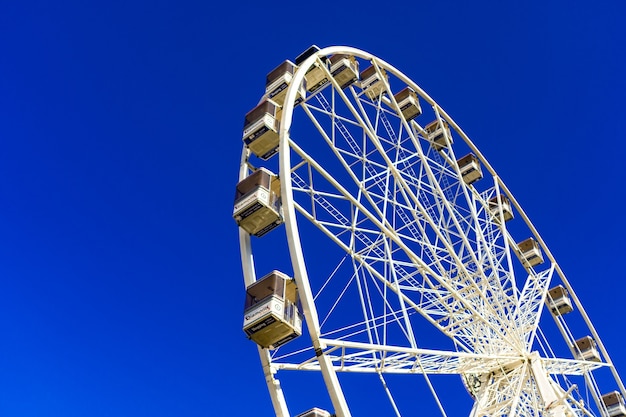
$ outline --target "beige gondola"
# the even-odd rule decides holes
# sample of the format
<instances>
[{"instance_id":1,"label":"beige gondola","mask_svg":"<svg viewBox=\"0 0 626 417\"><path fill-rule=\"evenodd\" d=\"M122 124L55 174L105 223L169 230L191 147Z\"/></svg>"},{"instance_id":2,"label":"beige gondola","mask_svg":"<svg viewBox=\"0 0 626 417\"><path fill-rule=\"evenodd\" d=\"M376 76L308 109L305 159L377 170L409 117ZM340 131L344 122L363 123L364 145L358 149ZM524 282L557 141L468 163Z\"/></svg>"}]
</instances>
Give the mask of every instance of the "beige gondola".
<instances>
[{"instance_id":1,"label":"beige gondola","mask_svg":"<svg viewBox=\"0 0 626 417\"><path fill-rule=\"evenodd\" d=\"M417 94L413 89L407 86L403 89L394 95L394 97L403 116L407 121L409 121L419 116L422 112Z\"/></svg>"},{"instance_id":2,"label":"beige gondola","mask_svg":"<svg viewBox=\"0 0 626 417\"><path fill-rule=\"evenodd\" d=\"M354 56L343 54L336 54L329 57L330 65L330 71L333 77L343 90L358 80L359 68L358 62Z\"/></svg>"},{"instance_id":3,"label":"beige gondola","mask_svg":"<svg viewBox=\"0 0 626 417\"><path fill-rule=\"evenodd\" d=\"M546 303L553 315L563 315L573 311L573 306L567 290L564 286L560 285L551 288L548 292L548 296L546 299Z\"/></svg>"},{"instance_id":4,"label":"beige gondola","mask_svg":"<svg viewBox=\"0 0 626 417\"><path fill-rule=\"evenodd\" d=\"M302 319L299 307L297 288L294 280L282 272L275 270L246 288L243 329L248 337L263 348L274 349L301 335L302 331Z\"/></svg>"},{"instance_id":5,"label":"beige gondola","mask_svg":"<svg viewBox=\"0 0 626 417\"><path fill-rule=\"evenodd\" d=\"M279 145L279 135L278 131L279 125L278 115L280 114L279 109L276 104L268 100L264 100L246 114L244 122L243 140L252 153L264 160L268 159L272 156L277 153Z\"/></svg>"},{"instance_id":6,"label":"beige gondola","mask_svg":"<svg viewBox=\"0 0 626 417\"><path fill-rule=\"evenodd\" d=\"M306 411L297 415L296 417L331 417L331 415L328 411L320 409L316 407L314 408Z\"/></svg>"},{"instance_id":7,"label":"beige gondola","mask_svg":"<svg viewBox=\"0 0 626 417\"><path fill-rule=\"evenodd\" d=\"M488 201L489 210L496 220L496 221L500 221L500 209L501 207L503 217L505 222L514 218L511 203L508 197L503 194L501 194L492 198Z\"/></svg>"},{"instance_id":8,"label":"beige gondola","mask_svg":"<svg viewBox=\"0 0 626 417\"><path fill-rule=\"evenodd\" d=\"M428 124L425 128L427 135L428 139L431 143L435 150L439 151L444 148L448 146L453 142L450 129L448 123L444 120L439 120L437 119Z\"/></svg>"},{"instance_id":9,"label":"beige gondola","mask_svg":"<svg viewBox=\"0 0 626 417\"><path fill-rule=\"evenodd\" d=\"M623 397L619 391L615 391L602 395L602 401L605 407L609 417L622 417L626 416L626 406Z\"/></svg>"},{"instance_id":10,"label":"beige gondola","mask_svg":"<svg viewBox=\"0 0 626 417\"><path fill-rule=\"evenodd\" d=\"M457 164L464 182L469 185L483 178L480 162L478 158L472 152L462 157L457 160Z\"/></svg>"},{"instance_id":11,"label":"beige gondola","mask_svg":"<svg viewBox=\"0 0 626 417\"><path fill-rule=\"evenodd\" d=\"M293 62L286 60L268 74L266 78L266 96L275 103L280 106L283 106L287 90L294 76L297 67ZM303 100L303 95L301 91L299 91L296 98L295 105L299 104Z\"/></svg>"},{"instance_id":12,"label":"beige gondola","mask_svg":"<svg viewBox=\"0 0 626 417\"><path fill-rule=\"evenodd\" d=\"M536 266L540 264L544 261L540 246L536 240L531 237L519 243L518 246L519 251L522 262L525 267L532 267Z\"/></svg>"},{"instance_id":13,"label":"beige gondola","mask_svg":"<svg viewBox=\"0 0 626 417\"><path fill-rule=\"evenodd\" d=\"M264 168L260 168L237 184L233 212L233 217L239 226L250 234L255 236L260 237L282 224L283 220L282 209L280 195L280 182L277 176L270 171Z\"/></svg>"},{"instance_id":14,"label":"beige gondola","mask_svg":"<svg viewBox=\"0 0 626 417\"><path fill-rule=\"evenodd\" d=\"M386 92L386 82L388 82L388 77L385 69L381 68L376 68L373 64L360 73L360 87L371 100L378 100L382 94Z\"/></svg>"},{"instance_id":15,"label":"beige gondola","mask_svg":"<svg viewBox=\"0 0 626 417\"><path fill-rule=\"evenodd\" d=\"M597 348L597 345L594 339L590 336L586 336L582 338L575 341L575 355L577 359L582 360L601 362L600 354Z\"/></svg>"},{"instance_id":16,"label":"beige gondola","mask_svg":"<svg viewBox=\"0 0 626 417\"><path fill-rule=\"evenodd\" d=\"M327 60L325 56L323 57L319 57L319 61L316 61L307 71L305 75L305 82L306 90L312 93L320 89L328 83L329 81L327 74L328 72L325 67ZM296 57L295 64L299 67L308 58L319 51L321 49L315 45L313 45Z\"/></svg>"}]
</instances>

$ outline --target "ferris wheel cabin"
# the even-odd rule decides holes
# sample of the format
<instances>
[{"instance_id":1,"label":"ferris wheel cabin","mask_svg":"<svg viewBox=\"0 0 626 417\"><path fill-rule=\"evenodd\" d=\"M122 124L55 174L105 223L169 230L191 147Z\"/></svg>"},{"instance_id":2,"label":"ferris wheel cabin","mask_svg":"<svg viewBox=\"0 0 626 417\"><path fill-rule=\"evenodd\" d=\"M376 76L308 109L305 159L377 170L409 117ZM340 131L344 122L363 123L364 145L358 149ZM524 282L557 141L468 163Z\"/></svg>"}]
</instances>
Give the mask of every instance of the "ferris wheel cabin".
<instances>
[{"instance_id":1,"label":"ferris wheel cabin","mask_svg":"<svg viewBox=\"0 0 626 417\"><path fill-rule=\"evenodd\" d=\"M253 154L262 159L266 160L277 153L279 144L278 123L277 117L278 115L278 109L276 104L268 100L264 100L254 108L246 114L244 122L243 141Z\"/></svg>"},{"instance_id":2,"label":"ferris wheel cabin","mask_svg":"<svg viewBox=\"0 0 626 417\"><path fill-rule=\"evenodd\" d=\"M331 414L327 411L320 409L316 407L317 408L314 408L299 414L295 417L331 417Z\"/></svg>"},{"instance_id":3,"label":"ferris wheel cabin","mask_svg":"<svg viewBox=\"0 0 626 417\"><path fill-rule=\"evenodd\" d=\"M575 341L576 348L576 359L583 360L601 362L600 354L598 350L597 345L594 339L590 336L586 336L582 338Z\"/></svg>"},{"instance_id":4,"label":"ferris wheel cabin","mask_svg":"<svg viewBox=\"0 0 626 417\"><path fill-rule=\"evenodd\" d=\"M329 57L330 65L330 70L333 77L343 90L358 80L359 68L358 62L353 56L344 54L337 54Z\"/></svg>"},{"instance_id":5,"label":"ferris wheel cabin","mask_svg":"<svg viewBox=\"0 0 626 417\"><path fill-rule=\"evenodd\" d=\"M457 164L459 168L462 177L465 183L469 185L478 180L482 179L482 172L479 160L473 153L470 153L457 160Z\"/></svg>"},{"instance_id":6,"label":"ferris wheel cabin","mask_svg":"<svg viewBox=\"0 0 626 417\"><path fill-rule=\"evenodd\" d=\"M623 397L619 391L613 391L602 396L602 401L605 407L609 417L622 417L626 416L626 406Z\"/></svg>"},{"instance_id":7,"label":"ferris wheel cabin","mask_svg":"<svg viewBox=\"0 0 626 417\"><path fill-rule=\"evenodd\" d=\"M488 206L491 213L495 218L498 222L500 219L500 206L501 208L503 217L505 222L513 219L513 213L511 203L509 198L505 194L501 194L492 198L488 202Z\"/></svg>"},{"instance_id":8,"label":"ferris wheel cabin","mask_svg":"<svg viewBox=\"0 0 626 417\"><path fill-rule=\"evenodd\" d=\"M563 315L573 311L572 301L569 296L566 288L561 285L551 288L548 292L548 296L546 302L551 311L555 315Z\"/></svg>"},{"instance_id":9,"label":"ferris wheel cabin","mask_svg":"<svg viewBox=\"0 0 626 417\"><path fill-rule=\"evenodd\" d=\"M435 120L428 124L425 128L427 135L428 140L430 141L435 150L439 151L447 146L453 142L450 130L448 123L444 120Z\"/></svg>"},{"instance_id":10,"label":"ferris wheel cabin","mask_svg":"<svg viewBox=\"0 0 626 417\"><path fill-rule=\"evenodd\" d=\"M250 234L258 237L262 236L280 225L283 221L282 210L280 196L280 182L277 176L270 171L264 168L260 168L237 184L233 212L233 216L239 226Z\"/></svg>"},{"instance_id":11,"label":"ferris wheel cabin","mask_svg":"<svg viewBox=\"0 0 626 417\"><path fill-rule=\"evenodd\" d=\"M287 89L292 80L297 67L293 62L286 60L268 74L266 78L266 96L268 97L279 106L283 106L286 95ZM299 93L296 100L296 104L302 101L302 94Z\"/></svg>"},{"instance_id":12,"label":"ferris wheel cabin","mask_svg":"<svg viewBox=\"0 0 626 417\"><path fill-rule=\"evenodd\" d=\"M295 281L282 272L275 270L247 287L245 300L243 330L249 338L263 348L274 349L301 335L302 331L302 320L299 308L298 296Z\"/></svg>"},{"instance_id":13,"label":"ferris wheel cabin","mask_svg":"<svg viewBox=\"0 0 626 417\"><path fill-rule=\"evenodd\" d=\"M329 82L325 68L320 65L320 62L315 62L314 66L307 71L305 75L305 80L306 90L312 93L318 90ZM315 45L312 46L300 54L295 60L296 66L300 66L306 59L320 50L321 49ZM327 60L326 57L320 57L322 64L325 65Z\"/></svg>"},{"instance_id":14,"label":"ferris wheel cabin","mask_svg":"<svg viewBox=\"0 0 626 417\"><path fill-rule=\"evenodd\" d=\"M526 268L533 267L540 264L544 261L538 242L532 238L528 238L518 244L518 248L521 256L522 262Z\"/></svg>"},{"instance_id":15,"label":"ferris wheel cabin","mask_svg":"<svg viewBox=\"0 0 626 417\"><path fill-rule=\"evenodd\" d=\"M381 68L378 71L375 66L371 65L360 73L361 87L370 100L378 100L382 94L386 92L386 82L388 82L388 76L385 70Z\"/></svg>"},{"instance_id":16,"label":"ferris wheel cabin","mask_svg":"<svg viewBox=\"0 0 626 417\"><path fill-rule=\"evenodd\" d=\"M399 107L404 118L409 121L419 116L422 112L418 97L416 92L411 88L407 86L403 89L394 95L394 97Z\"/></svg>"}]
</instances>

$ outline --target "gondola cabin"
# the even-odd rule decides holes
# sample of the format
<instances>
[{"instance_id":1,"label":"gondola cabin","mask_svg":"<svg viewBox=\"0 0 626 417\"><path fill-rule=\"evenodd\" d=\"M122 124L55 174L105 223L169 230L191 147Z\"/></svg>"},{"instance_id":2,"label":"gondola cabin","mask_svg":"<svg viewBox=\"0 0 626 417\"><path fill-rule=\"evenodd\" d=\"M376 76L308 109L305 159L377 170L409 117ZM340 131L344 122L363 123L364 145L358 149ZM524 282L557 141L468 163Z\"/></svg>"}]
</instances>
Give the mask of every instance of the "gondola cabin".
<instances>
[{"instance_id":1,"label":"gondola cabin","mask_svg":"<svg viewBox=\"0 0 626 417\"><path fill-rule=\"evenodd\" d=\"M268 100L264 100L246 114L244 122L243 141L253 154L262 159L266 160L277 153L279 145L279 135L278 131L279 123L278 117L280 113L276 104Z\"/></svg>"},{"instance_id":2,"label":"gondola cabin","mask_svg":"<svg viewBox=\"0 0 626 417\"><path fill-rule=\"evenodd\" d=\"M277 176L265 168L260 168L237 184L234 203L233 216L239 226L250 234L259 237L267 233L283 223L282 209L280 195L280 182Z\"/></svg>"},{"instance_id":3,"label":"gondola cabin","mask_svg":"<svg viewBox=\"0 0 626 417\"><path fill-rule=\"evenodd\" d=\"M247 336L263 348L274 349L301 335L302 331L302 320L299 308L298 296L295 281L283 273L275 270L247 287L246 292L243 329Z\"/></svg>"},{"instance_id":4,"label":"gondola cabin","mask_svg":"<svg viewBox=\"0 0 626 417\"><path fill-rule=\"evenodd\" d=\"M508 197L502 194L489 199L488 204L489 210L498 222L500 219L500 208L505 222L513 219L513 213L511 203Z\"/></svg>"},{"instance_id":5,"label":"gondola cabin","mask_svg":"<svg viewBox=\"0 0 626 417\"><path fill-rule=\"evenodd\" d=\"M573 306L567 290L563 285L559 285L552 288L548 291L548 296L546 299L546 303L549 308L554 315L561 315L566 314L573 311Z\"/></svg>"},{"instance_id":6,"label":"gondola cabin","mask_svg":"<svg viewBox=\"0 0 626 417\"><path fill-rule=\"evenodd\" d=\"M425 128L427 135L428 140L430 141L435 150L439 151L447 146L453 142L450 130L448 123L444 120L435 120L428 124Z\"/></svg>"},{"instance_id":7,"label":"gondola cabin","mask_svg":"<svg viewBox=\"0 0 626 417\"><path fill-rule=\"evenodd\" d=\"M293 78L297 67L293 62L287 60L267 74L266 81L266 96L279 106L283 106L286 95L287 89ZM295 104L299 104L302 100L302 95L300 91L297 96Z\"/></svg>"},{"instance_id":8,"label":"gondola cabin","mask_svg":"<svg viewBox=\"0 0 626 417\"><path fill-rule=\"evenodd\" d=\"M403 116L407 121L409 121L419 116L422 112L417 94L413 89L407 86L403 89L394 95L394 97Z\"/></svg>"},{"instance_id":9,"label":"gondola cabin","mask_svg":"<svg viewBox=\"0 0 626 417\"><path fill-rule=\"evenodd\" d=\"M577 359L582 360L601 362L600 354L597 348L597 345L594 339L590 336L586 336L575 341L575 355Z\"/></svg>"},{"instance_id":10,"label":"gondola cabin","mask_svg":"<svg viewBox=\"0 0 626 417\"><path fill-rule=\"evenodd\" d=\"M373 64L360 73L360 84L362 89L370 100L378 100L382 94L386 92L386 82L388 82L388 77L385 69L381 68L377 69Z\"/></svg>"},{"instance_id":11,"label":"gondola cabin","mask_svg":"<svg viewBox=\"0 0 626 417\"><path fill-rule=\"evenodd\" d=\"M460 173L464 182L469 185L479 180L483 177L480 163L477 157L472 153L470 153L457 160L457 164L459 168Z\"/></svg>"},{"instance_id":12,"label":"gondola cabin","mask_svg":"<svg viewBox=\"0 0 626 417\"><path fill-rule=\"evenodd\" d=\"M298 414L296 417L331 417L331 414L327 411L320 409L317 407L302 413Z\"/></svg>"},{"instance_id":13,"label":"gondola cabin","mask_svg":"<svg viewBox=\"0 0 626 417\"><path fill-rule=\"evenodd\" d=\"M335 80L343 90L358 80L359 68L358 62L353 56L344 54L337 54L332 56L329 58L330 64L330 70L331 74Z\"/></svg>"},{"instance_id":14,"label":"gondola cabin","mask_svg":"<svg viewBox=\"0 0 626 417\"><path fill-rule=\"evenodd\" d=\"M602 401L605 407L609 417L622 417L626 416L626 406L623 397L619 391L613 391L602 396Z\"/></svg>"},{"instance_id":15,"label":"gondola cabin","mask_svg":"<svg viewBox=\"0 0 626 417\"><path fill-rule=\"evenodd\" d=\"M518 244L518 247L522 262L525 267L533 267L543 263L544 259L541 250L537 241L532 238L528 238Z\"/></svg>"},{"instance_id":16,"label":"gondola cabin","mask_svg":"<svg viewBox=\"0 0 626 417\"><path fill-rule=\"evenodd\" d=\"M312 93L318 90L328 83L327 71L324 67L327 60L325 56L323 57L319 57L319 61L316 61L312 67L308 69L305 75L305 80L306 90ZM321 49L315 45L312 46L299 55L295 60L295 64L299 66L309 57L318 52Z\"/></svg>"}]
</instances>

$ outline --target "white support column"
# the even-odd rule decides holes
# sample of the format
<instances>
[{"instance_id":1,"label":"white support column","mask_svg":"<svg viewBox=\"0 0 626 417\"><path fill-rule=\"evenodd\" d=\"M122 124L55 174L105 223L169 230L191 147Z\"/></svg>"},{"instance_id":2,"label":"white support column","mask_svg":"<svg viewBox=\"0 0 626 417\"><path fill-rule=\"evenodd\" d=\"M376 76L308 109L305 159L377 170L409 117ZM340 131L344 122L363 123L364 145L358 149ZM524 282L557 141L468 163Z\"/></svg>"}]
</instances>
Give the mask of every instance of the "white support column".
<instances>
[{"instance_id":1,"label":"white support column","mask_svg":"<svg viewBox=\"0 0 626 417\"><path fill-rule=\"evenodd\" d=\"M275 371L271 365L268 351L259 346L258 348L266 381L273 406L275 411L276 417L290 417L285 398L279 380L274 377Z\"/></svg>"},{"instance_id":2,"label":"white support column","mask_svg":"<svg viewBox=\"0 0 626 417\"><path fill-rule=\"evenodd\" d=\"M568 405L565 400L567 393L559 394L555 389L555 384L551 381L549 376L542 364L537 352L533 352L530 356L530 363L533 376L538 390L543 401L544 407L550 417L572 417L576 415Z\"/></svg>"}]
</instances>

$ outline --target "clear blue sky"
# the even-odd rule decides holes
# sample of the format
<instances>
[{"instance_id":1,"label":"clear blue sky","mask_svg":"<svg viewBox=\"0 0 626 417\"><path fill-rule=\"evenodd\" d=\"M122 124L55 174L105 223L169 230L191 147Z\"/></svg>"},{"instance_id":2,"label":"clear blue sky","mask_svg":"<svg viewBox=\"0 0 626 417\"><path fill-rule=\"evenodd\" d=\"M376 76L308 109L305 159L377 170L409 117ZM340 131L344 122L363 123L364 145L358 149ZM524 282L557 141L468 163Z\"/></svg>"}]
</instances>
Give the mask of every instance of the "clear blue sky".
<instances>
[{"instance_id":1,"label":"clear blue sky","mask_svg":"<svg viewBox=\"0 0 626 417\"><path fill-rule=\"evenodd\" d=\"M495 168L527 212L577 290L622 375L626 377L626 357L622 354L624 275L626 118L624 112L626 61L626 6L620 1L436 2L321 2L307 3L148 1L4 1L1 7L0 23L0 417L43 416L158 416L273 415L255 348L241 332L243 292L236 226L230 215L240 159L242 118L263 93L266 72L312 45L351 45L380 57L416 81L458 122Z\"/></svg>"}]
</instances>

